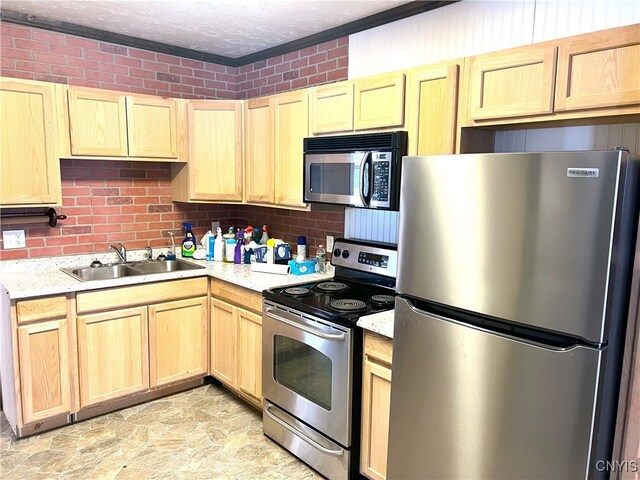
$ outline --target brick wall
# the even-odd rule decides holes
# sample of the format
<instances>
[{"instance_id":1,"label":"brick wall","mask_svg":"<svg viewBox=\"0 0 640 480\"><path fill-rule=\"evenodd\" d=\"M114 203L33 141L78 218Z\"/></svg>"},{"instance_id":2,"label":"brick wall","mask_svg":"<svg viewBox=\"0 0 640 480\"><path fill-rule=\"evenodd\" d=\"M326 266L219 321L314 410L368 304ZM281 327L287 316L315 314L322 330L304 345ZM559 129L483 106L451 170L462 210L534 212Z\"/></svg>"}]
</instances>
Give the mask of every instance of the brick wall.
<instances>
[{"instance_id":1,"label":"brick wall","mask_svg":"<svg viewBox=\"0 0 640 480\"><path fill-rule=\"evenodd\" d=\"M269 224L271 235L295 243L298 234L307 236L311 254L327 235L340 236L344 229L344 208L328 211L314 208L310 213L260 207L173 203L171 199L170 166L164 163L62 160L63 206L59 212L70 217L53 229L43 225L1 225L2 230L26 228L27 249L4 250L0 239L0 260L67 254L103 252L114 242L123 242L130 249L165 246L167 242L166 230L172 229L179 239L182 221L193 221L198 239L209 227L211 221L221 220L224 225ZM247 98L340 80L347 79L348 36L343 38L238 68L187 59L89 39L0 22L0 75L5 76L181 98Z\"/></svg>"},{"instance_id":2,"label":"brick wall","mask_svg":"<svg viewBox=\"0 0 640 480\"><path fill-rule=\"evenodd\" d=\"M239 90L239 98L250 98L323 84L347 79L348 55L348 37L344 37L317 45L243 66L239 68L238 78Z\"/></svg>"},{"instance_id":3,"label":"brick wall","mask_svg":"<svg viewBox=\"0 0 640 480\"><path fill-rule=\"evenodd\" d=\"M173 56L39 29L0 22L0 52L1 60L0 75L5 76L138 93L183 98L238 98L237 68Z\"/></svg>"}]
</instances>

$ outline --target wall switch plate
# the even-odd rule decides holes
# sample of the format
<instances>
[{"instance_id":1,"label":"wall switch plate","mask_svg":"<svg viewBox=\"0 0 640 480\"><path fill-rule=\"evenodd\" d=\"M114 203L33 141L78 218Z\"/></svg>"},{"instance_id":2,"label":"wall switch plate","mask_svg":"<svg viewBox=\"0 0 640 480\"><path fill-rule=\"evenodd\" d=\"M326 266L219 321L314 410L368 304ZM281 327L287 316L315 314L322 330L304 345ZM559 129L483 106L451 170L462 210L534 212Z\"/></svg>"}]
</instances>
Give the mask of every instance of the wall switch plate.
<instances>
[{"instance_id":1,"label":"wall switch plate","mask_svg":"<svg viewBox=\"0 0 640 480\"><path fill-rule=\"evenodd\" d=\"M3 243L4 249L11 249L24 248L26 247L25 230L7 230L2 232Z\"/></svg>"},{"instance_id":2,"label":"wall switch plate","mask_svg":"<svg viewBox=\"0 0 640 480\"><path fill-rule=\"evenodd\" d=\"M334 237L329 235L327 235L326 238L326 252L331 253L333 252Z\"/></svg>"},{"instance_id":3,"label":"wall switch plate","mask_svg":"<svg viewBox=\"0 0 640 480\"><path fill-rule=\"evenodd\" d=\"M217 228L218 228L222 225L220 225L220 221L215 221L211 222L211 231L215 236L216 232Z\"/></svg>"}]
</instances>

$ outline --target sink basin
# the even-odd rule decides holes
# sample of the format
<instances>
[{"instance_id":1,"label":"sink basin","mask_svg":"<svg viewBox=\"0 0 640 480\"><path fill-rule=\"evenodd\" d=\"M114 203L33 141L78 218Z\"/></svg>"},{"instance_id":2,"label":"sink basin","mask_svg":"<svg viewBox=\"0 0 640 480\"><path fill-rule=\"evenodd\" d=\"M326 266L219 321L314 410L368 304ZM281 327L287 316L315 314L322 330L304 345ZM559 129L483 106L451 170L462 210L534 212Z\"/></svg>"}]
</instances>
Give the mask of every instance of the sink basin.
<instances>
[{"instance_id":1,"label":"sink basin","mask_svg":"<svg viewBox=\"0 0 640 480\"><path fill-rule=\"evenodd\" d=\"M132 264L131 266L143 274L166 273L170 272L190 270L206 268L202 266L193 264L180 260L169 260L161 261L156 260L152 261L142 262Z\"/></svg>"},{"instance_id":2,"label":"sink basin","mask_svg":"<svg viewBox=\"0 0 640 480\"><path fill-rule=\"evenodd\" d=\"M124 264L117 264L115 265L107 265L96 267L91 267L73 268L61 269L65 272L81 281L106 280L120 278L140 274L138 271Z\"/></svg>"},{"instance_id":3,"label":"sink basin","mask_svg":"<svg viewBox=\"0 0 640 480\"><path fill-rule=\"evenodd\" d=\"M201 269L205 267L180 260L168 260L164 261L156 260L151 261L122 263L98 266L94 267L66 268L60 269L64 272L81 281L106 280L139 275L154 274Z\"/></svg>"}]
</instances>

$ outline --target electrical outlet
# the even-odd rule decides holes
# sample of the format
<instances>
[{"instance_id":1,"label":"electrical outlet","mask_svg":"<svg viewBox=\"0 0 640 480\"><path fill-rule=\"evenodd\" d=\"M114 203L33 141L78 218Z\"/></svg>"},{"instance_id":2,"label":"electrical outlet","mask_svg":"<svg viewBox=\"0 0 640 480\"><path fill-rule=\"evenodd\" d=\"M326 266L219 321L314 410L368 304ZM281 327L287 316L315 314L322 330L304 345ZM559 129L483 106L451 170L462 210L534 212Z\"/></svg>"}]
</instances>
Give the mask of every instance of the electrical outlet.
<instances>
[{"instance_id":1,"label":"electrical outlet","mask_svg":"<svg viewBox=\"0 0 640 480\"><path fill-rule=\"evenodd\" d=\"M26 248L25 230L7 230L2 232L3 241L4 249L9 249Z\"/></svg>"},{"instance_id":2,"label":"electrical outlet","mask_svg":"<svg viewBox=\"0 0 640 480\"><path fill-rule=\"evenodd\" d=\"M333 252L334 237L329 235L327 235L326 238L326 251L329 253Z\"/></svg>"},{"instance_id":3,"label":"electrical outlet","mask_svg":"<svg viewBox=\"0 0 640 480\"><path fill-rule=\"evenodd\" d=\"M211 230L214 235L215 235L217 228L218 228L222 225L220 225L220 221L215 221L211 222Z\"/></svg>"}]
</instances>

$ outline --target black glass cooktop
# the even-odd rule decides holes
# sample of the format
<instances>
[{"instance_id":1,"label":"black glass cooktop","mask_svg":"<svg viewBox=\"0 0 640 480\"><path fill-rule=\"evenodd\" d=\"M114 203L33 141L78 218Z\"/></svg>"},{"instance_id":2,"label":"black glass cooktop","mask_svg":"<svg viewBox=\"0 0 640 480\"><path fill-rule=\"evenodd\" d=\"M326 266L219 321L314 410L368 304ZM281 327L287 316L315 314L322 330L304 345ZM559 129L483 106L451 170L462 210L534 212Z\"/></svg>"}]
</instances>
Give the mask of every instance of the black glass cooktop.
<instances>
[{"instance_id":1,"label":"black glass cooktop","mask_svg":"<svg viewBox=\"0 0 640 480\"><path fill-rule=\"evenodd\" d=\"M336 278L327 280L292 286L274 288L263 291L264 298L295 309L299 311L320 317L349 327L354 326L360 316L392 309L394 308L395 294L393 289L372 285L360 284L347 279Z\"/></svg>"}]
</instances>

